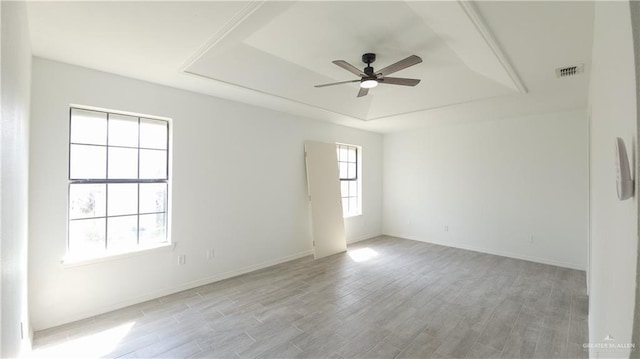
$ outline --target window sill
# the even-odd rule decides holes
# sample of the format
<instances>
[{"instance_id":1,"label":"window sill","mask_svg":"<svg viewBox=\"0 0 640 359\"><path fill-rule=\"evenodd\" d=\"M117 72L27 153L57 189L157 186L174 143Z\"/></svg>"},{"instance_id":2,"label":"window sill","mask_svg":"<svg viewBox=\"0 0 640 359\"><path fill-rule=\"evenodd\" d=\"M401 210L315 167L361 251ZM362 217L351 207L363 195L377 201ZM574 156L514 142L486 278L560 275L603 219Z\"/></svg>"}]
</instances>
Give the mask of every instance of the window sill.
<instances>
[{"instance_id":1,"label":"window sill","mask_svg":"<svg viewBox=\"0 0 640 359\"><path fill-rule=\"evenodd\" d=\"M117 253L107 253L101 256L87 257L73 257L69 256L64 258L61 262L64 268L71 268L81 266L94 264L136 256L148 254L155 252L164 251L173 248L174 244L170 243L164 243L157 246L138 249L133 251Z\"/></svg>"},{"instance_id":2,"label":"window sill","mask_svg":"<svg viewBox=\"0 0 640 359\"><path fill-rule=\"evenodd\" d=\"M343 216L344 219L357 217L362 216L362 214L360 211L359 213L355 213L349 214Z\"/></svg>"}]
</instances>

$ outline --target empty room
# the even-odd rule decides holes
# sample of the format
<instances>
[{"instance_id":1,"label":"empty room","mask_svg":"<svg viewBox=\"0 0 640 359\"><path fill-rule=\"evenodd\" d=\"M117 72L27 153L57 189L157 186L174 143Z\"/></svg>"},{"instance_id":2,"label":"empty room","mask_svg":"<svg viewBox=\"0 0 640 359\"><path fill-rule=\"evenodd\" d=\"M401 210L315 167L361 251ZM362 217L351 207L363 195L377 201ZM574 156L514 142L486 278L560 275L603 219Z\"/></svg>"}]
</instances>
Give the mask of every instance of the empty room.
<instances>
[{"instance_id":1,"label":"empty room","mask_svg":"<svg viewBox=\"0 0 640 359\"><path fill-rule=\"evenodd\" d=\"M0 1L1 49L0 231L1 235L0 358L640 358L640 315L637 178L640 53L640 3L631 1L466 1Z\"/></svg>"}]
</instances>

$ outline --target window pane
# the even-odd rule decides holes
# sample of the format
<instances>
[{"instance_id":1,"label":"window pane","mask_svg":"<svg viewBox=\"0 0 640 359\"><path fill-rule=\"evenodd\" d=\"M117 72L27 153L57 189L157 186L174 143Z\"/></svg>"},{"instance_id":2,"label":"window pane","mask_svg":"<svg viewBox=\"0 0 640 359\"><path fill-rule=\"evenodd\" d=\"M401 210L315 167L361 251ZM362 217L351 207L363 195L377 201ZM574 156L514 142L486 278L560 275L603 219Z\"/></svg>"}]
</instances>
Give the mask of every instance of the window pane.
<instances>
[{"instance_id":1,"label":"window pane","mask_svg":"<svg viewBox=\"0 0 640 359\"><path fill-rule=\"evenodd\" d=\"M75 109L71 109L71 128L70 139L72 143L82 143L89 144L106 145L107 135L107 113L85 110Z\"/></svg>"},{"instance_id":2,"label":"window pane","mask_svg":"<svg viewBox=\"0 0 640 359\"><path fill-rule=\"evenodd\" d=\"M140 179L167 179L167 151L157 150L144 150L140 149Z\"/></svg>"},{"instance_id":3,"label":"window pane","mask_svg":"<svg viewBox=\"0 0 640 359\"><path fill-rule=\"evenodd\" d=\"M103 252L105 247L105 221L104 217L99 219L72 220L69 224L69 248L71 253L79 254L78 253L91 255L92 254Z\"/></svg>"},{"instance_id":4,"label":"window pane","mask_svg":"<svg viewBox=\"0 0 640 359\"><path fill-rule=\"evenodd\" d=\"M136 214L135 216L116 217L107 219L107 249L110 251L125 251L129 249L132 249L137 246L137 223L138 219Z\"/></svg>"},{"instance_id":5,"label":"window pane","mask_svg":"<svg viewBox=\"0 0 640 359\"><path fill-rule=\"evenodd\" d=\"M93 217L102 217L106 215L106 184L70 184L69 205L69 211L70 219L86 218Z\"/></svg>"},{"instance_id":6,"label":"window pane","mask_svg":"<svg viewBox=\"0 0 640 359\"><path fill-rule=\"evenodd\" d=\"M98 146L75 145L71 145L70 152L70 179L104 179L106 175L106 147Z\"/></svg>"},{"instance_id":7,"label":"window pane","mask_svg":"<svg viewBox=\"0 0 640 359\"><path fill-rule=\"evenodd\" d=\"M149 246L161 243L166 241L166 216L163 212L162 214L154 214L140 215L140 246Z\"/></svg>"},{"instance_id":8,"label":"window pane","mask_svg":"<svg viewBox=\"0 0 640 359\"><path fill-rule=\"evenodd\" d=\"M352 213L357 213L358 211L358 201L357 197L350 197L349 200L349 212Z\"/></svg>"},{"instance_id":9,"label":"window pane","mask_svg":"<svg viewBox=\"0 0 640 359\"><path fill-rule=\"evenodd\" d=\"M121 115L109 114L108 135L109 133L108 140L110 146L119 146L138 147L138 119L135 117Z\"/></svg>"},{"instance_id":10,"label":"window pane","mask_svg":"<svg viewBox=\"0 0 640 359\"><path fill-rule=\"evenodd\" d=\"M166 121L146 119L140 119L140 147L144 148L167 149L167 138L168 140L167 131L168 124Z\"/></svg>"},{"instance_id":11,"label":"window pane","mask_svg":"<svg viewBox=\"0 0 640 359\"><path fill-rule=\"evenodd\" d=\"M348 199L346 198L342 198L342 204L343 212L343 216L345 216L349 213L348 204Z\"/></svg>"},{"instance_id":12,"label":"window pane","mask_svg":"<svg viewBox=\"0 0 640 359\"><path fill-rule=\"evenodd\" d=\"M354 179L357 177L356 168L356 164L354 163L348 163L348 168L347 175L348 173L348 178L353 179Z\"/></svg>"},{"instance_id":13,"label":"window pane","mask_svg":"<svg viewBox=\"0 0 640 359\"><path fill-rule=\"evenodd\" d=\"M349 181L349 196L358 196L358 181Z\"/></svg>"},{"instance_id":14,"label":"window pane","mask_svg":"<svg viewBox=\"0 0 640 359\"><path fill-rule=\"evenodd\" d=\"M151 184L140 184L140 213L164 212L166 211L167 193L167 184L161 183L155 183Z\"/></svg>"},{"instance_id":15,"label":"window pane","mask_svg":"<svg viewBox=\"0 0 640 359\"><path fill-rule=\"evenodd\" d=\"M357 151L355 147L349 147L348 150L348 159L346 159L350 162L356 162L356 153Z\"/></svg>"},{"instance_id":16,"label":"window pane","mask_svg":"<svg viewBox=\"0 0 640 359\"><path fill-rule=\"evenodd\" d=\"M347 161L348 157L347 151L348 153L348 151L346 146L339 145L339 161Z\"/></svg>"},{"instance_id":17,"label":"window pane","mask_svg":"<svg viewBox=\"0 0 640 359\"><path fill-rule=\"evenodd\" d=\"M345 179L348 178L347 165L347 163L342 162L340 163L339 164L339 175L341 179Z\"/></svg>"},{"instance_id":18,"label":"window pane","mask_svg":"<svg viewBox=\"0 0 640 359\"><path fill-rule=\"evenodd\" d=\"M109 179L138 179L138 149L118 148L109 148L109 171L108 175Z\"/></svg>"},{"instance_id":19,"label":"window pane","mask_svg":"<svg viewBox=\"0 0 640 359\"><path fill-rule=\"evenodd\" d=\"M342 197L346 197L348 196L349 182L350 181L341 181L341 195Z\"/></svg>"},{"instance_id":20,"label":"window pane","mask_svg":"<svg viewBox=\"0 0 640 359\"><path fill-rule=\"evenodd\" d=\"M138 209L138 184L108 184L108 216L125 215L136 214Z\"/></svg>"}]
</instances>

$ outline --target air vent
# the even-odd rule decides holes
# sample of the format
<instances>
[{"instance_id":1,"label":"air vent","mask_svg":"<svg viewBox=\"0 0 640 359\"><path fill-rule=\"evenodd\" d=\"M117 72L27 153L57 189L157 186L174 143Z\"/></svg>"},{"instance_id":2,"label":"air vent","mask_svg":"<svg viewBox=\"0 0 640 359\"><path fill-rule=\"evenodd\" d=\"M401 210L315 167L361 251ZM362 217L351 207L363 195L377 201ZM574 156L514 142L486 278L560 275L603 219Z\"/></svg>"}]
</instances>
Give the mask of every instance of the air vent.
<instances>
[{"instance_id":1,"label":"air vent","mask_svg":"<svg viewBox=\"0 0 640 359\"><path fill-rule=\"evenodd\" d=\"M584 71L584 67L583 63L578 65L559 68L555 69L557 78L561 78L573 76L581 73Z\"/></svg>"}]
</instances>

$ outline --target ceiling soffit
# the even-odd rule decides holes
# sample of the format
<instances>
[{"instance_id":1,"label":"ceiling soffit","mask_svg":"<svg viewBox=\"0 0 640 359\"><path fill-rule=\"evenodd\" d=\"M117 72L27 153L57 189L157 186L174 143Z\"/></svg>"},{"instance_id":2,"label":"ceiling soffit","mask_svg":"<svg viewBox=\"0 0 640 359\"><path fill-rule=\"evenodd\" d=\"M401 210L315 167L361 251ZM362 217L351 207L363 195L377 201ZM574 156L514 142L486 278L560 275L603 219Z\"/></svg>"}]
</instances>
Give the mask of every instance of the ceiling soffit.
<instances>
[{"instance_id":1,"label":"ceiling soffit","mask_svg":"<svg viewBox=\"0 0 640 359\"><path fill-rule=\"evenodd\" d=\"M183 67L184 72L289 100L301 104L366 121L467 103L489 98L525 93L526 89L471 4L464 2L252 2L248 3L200 48ZM343 59L360 68L365 66L359 57L366 52L377 53L377 59L373 66L379 69L415 53L423 59L422 63L395 73L394 77L420 78L422 82L415 87L382 85L370 91L368 97L356 98L358 83L315 89L316 84L357 79L354 75L332 64L332 60Z\"/></svg>"}]
</instances>

